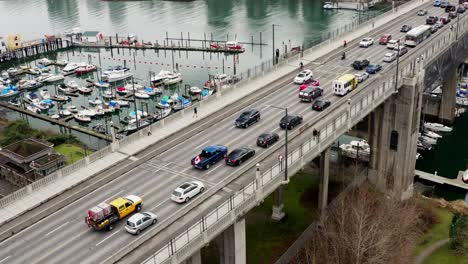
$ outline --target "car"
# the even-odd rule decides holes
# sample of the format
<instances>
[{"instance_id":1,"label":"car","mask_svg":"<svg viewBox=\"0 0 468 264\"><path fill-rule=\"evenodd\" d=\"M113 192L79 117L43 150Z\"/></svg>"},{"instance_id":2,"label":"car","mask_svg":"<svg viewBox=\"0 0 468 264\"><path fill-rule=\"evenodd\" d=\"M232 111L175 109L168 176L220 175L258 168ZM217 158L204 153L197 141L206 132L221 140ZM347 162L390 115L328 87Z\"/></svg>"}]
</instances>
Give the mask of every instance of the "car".
<instances>
[{"instance_id":1,"label":"car","mask_svg":"<svg viewBox=\"0 0 468 264\"><path fill-rule=\"evenodd\" d=\"M407 26L406 24L402 26L400 30L400 32L407 32L411 30L412 28L412 26L408 25Z\"/></svg>"},{"instance_id":2,"label":"car","mask_svg":"<svg viewBox=\"0 0 468 264\"><path fill-rule=\"evenodd\" d=\"M287 129L289 130L301 124L303 120L303 117L298 115L286 115L288 116L283 116L280 121L280 124L279 124L282 129Z\"/></svg>"},{"instance_id":3,"label":"car","mask_svg":"<svg viewBox=\"0 0 468 264\"><path fill-rule=\"evenodd\" d=\"M366 72L361 72L354 74L358 82L360 83L364 81L369 78L369 74Z\"/></svg>"},{"instance_id":4,"label":"car","mask_svg":"<svg viewBox=\"0 0 468 264\"><path fill-rule=\"evenodd\" d=\"M303 101L311 102L314 99L322 95L323 93L323 89L320 87L310 87L304 90L299 93L299 98Z\"/></svg>"},{"instance_id":5,"label":"car","mask_svg":"<svg viewBox=\"0 0 468 264\"><path fill-rule=\"evenodd\" d=\"M209 146L203 149L200 154L193 158L191 161L192 166L198 169L200 169L204 170L209 169L209 167L217 162L227 156L228 148L224 146L220 145L215 145L217 146Z\"/></svg>"},{"instance_id":6,"label":"car","mask_svg":"<svg viewBox=\"0 0 468 264\"><path fill-rule=\"evenodd\" d=\"M454 19L457 17L457 12L456 11L453 11L449 12L449 16L448 14L449 18Z\"/></svg>"},{"instance_id":7,"label":"car","mask_svg":"<svg viewBox=\"0 0 468 264\"><path fill-rule=\"evenodd\" d=\"M198 181L189 181L191 182L186 182L180 185L172 192L171 196L171 200L177 203L186 203L191 199L205 190L204 184L202 182Z\"/></svg>"},{"instance_id":8,"label":"car","mask_svg":"<svg viewBox=\"0 0 468 264\"><path fill-rule=\"evenodd\" d=\"M247 160L255 155L255 150L251 148L247 147L241 147L236 149L235 149L225 158L225 162L227 165L234 166L238 166L240 165Z\"/></svg>"},{"instance_id":9,"label":"car","mask_svg":"<svg viewBox=\"0 0 468 264\"><path fill-rule=\"evenodd\" d=\"M370 46L374 43L374 40L372 38L368 37L367 37L363 39L359 42L359 47L364 47L366 48Z\"/></svg>"},{"instance_id":10,"label":"car","mask_svg":"<svg viewBox=\"0 0 468 264\"><path fill-rule=\"evenodd\" d=\"M139 234L146 228L150 226L155 224L157 221L157 217L154 213L148 212L139 212L130 217L127 221L125 225L125 230L129 233L134 235L138 235Z\"/></svg>"},{"instance_id":11,"label":"car","mask_svg":"<svg viewBox=\"0 0 468 264\"><path fill-rule=\"evenodd\" d=\"M400 57L407 53L408 52L408 48L406 46L402 45L398 46L395 50L396 50L395 54L396 54Z\"/></svg>"},{"instance_id":12,"label":"car","mask_svg":"<svg viewBox=\"0 0 468 264\"><path fill-rule=\"evenodd\" d=\"M433 4L434 7L440 7L441 3L441 0L435 0Z\"/></svg>"},{"instance_id":13,"label":"car","mask_svg":"<svg viewBox=\"0 0 468 264\"><path fill-rule=\"evenodd\" d=\"M378 72L382 69L382 66L378 64L369 64L366 69L366 72L370 74L374 74Z\"/></svg>"},{"instance_id":14,"label":"car","mask_svg":"<svg viewBox=\"0 0 468 264\"><path fill-rule=\"evenodd\" d=\"M443 16L445 17L441 17L440 20L444 25L449 23L451 21L450 17L449 17Z\"/></svg>"},{"instance_id":15,"label":"car","mask_svg":"<svg viewBox=\"0 0 468 264\"><path fill-rule=\"evenodd\" d=\"M423 16L427 15L428 11L427 13L427 10L423 9L420 9L417 13L418 16Z\"/></svg>"},{"instance_id":16,"label":"car","mask_svg":"<svg viewBox=\"0 0 468 264\"><path fill-rule=\"evenodd\" d=\"M427 25L431 25L435 24L438 20L438 17L436 16L428 16L426 19L426 23Z\"/></svg>"},{"instance_id":17,"label":"car","mask_svg":"<svg viewBox=\"0 0 468 264\"><path fill-rule=\"evenodd\" d=\"M307 81L312 78L312 71L310 70L304 70L297 74L297 75L294 79L294 83L297 84L302 84L306 82Z\"/></svg>"},{"instance_id":18,"label":"car","mask_svg":"<svg viewBox=\"0 0 468 264\"><path fill-rule=\"evenodd\" d=\"M329 107L331 104L331 102L329 101L316 100L316 102L315 100L312 106L312 109L318 111L322 111Z\"/></svg>"},{"instance_id":19,"label":"car","mask_svg":"<svg viewBox=\"0 0 468 264\"><path fill-rule=\"evenodd\" d=\"M398 39L393 39L389 41L388 42L386 46L389 49L393 49L395 48L397 43L399 43L400 40Z\"/></svg>"},{"instance_id":20,"label":"car","mask_svg":"<svg viewBox=\"0 0 468 264\"><path fill-rule=\"evenodd\" d=\"M235 120L235 126L239 128L246 128L260 120L261 116L259 111L255 109L250 109L252 110L245 111L241 113L239 117Z\"/></svg>"},{"instance_id":21,"label":"car","mask_svg":"<svg viewBox=\"0 0 468 264\"><path fill-rule=\"evenodd\" d=\"M384 62L388 62L389 63L394 61L395 59L396 61L397 55L395 52L387 52L389 53L385 53L383 60Z\"/></svg>"},{"instance_id":22,"label":"car","mask_svg":"<svg viewBox=\"0 0 468 264\"><path fill-rule=\"evenodd\" d=\"M312 79L308 81L307 82L300 85L299 88L299 92L304 90L308 88L309 87L316 87L320 85L320 82L317 80Z\"/></svg>"},{"instance_id":23,"label":"car","mask_svg":"<svg viewBox=\"0 0 468 264\"><path fill-rule=\"evenodd\" d=\"M443 21L439 20L440 21L437 21L434 25L438 28L442 28L444 25Z\"/></svg>"},{"instance_id":24,"label":"car","mask_svg":"<svg viewBox=\"0 0 468 264\"><path fill-rule=\"evenodd\" d=\"M430 32L433 33L437 32L439 27L436 25L432 25L430 29Z\"/></svg>"},{"instance_id":25,"label":"car","mask_svg":"<svg viewBox=\"0 0 468 264\"><path fill-rule=\"evenodd\" d=\"M271 132L267 132L259 135L256 142L257 146L267 148L275 143L279 140L279 135L275 133Z\"/></svg>"},{"instance_id":26,"label":"car","mask_svg":"<svg viewBox=\"0 0 468 264\"><path fill-rule=\"evenodd\" d=\"M379 44L381 45L385 45L389 42L388 41L392 39L392 38L391 34L384 34L384 36L383 34L379 40Z\"/></svg>"},{"instance_id":27,"label":"car","mask_svg":"<svg viewBox=\"0 0 468 264\"><path fill-rule=\"evenodd\" d=\"M440 5L439 6L440 8L444 8L448 6L450 3L447 1L441 1Z\"/></svg>"},{"instance_id":28,"label":"car","mask_svg":"<svg viewBox=\"0 0 468 264\"><path fill-rule=\"evenodd\" d=\"M450 5L450 4L445 7L445 12L448 12L446 13L456 11L456 7L454 5Z\"/></svg>"},{"instance_id":29,"label":"car","mask_svg":"<svg viewBox=\"0 0 468 264\"><path fill-rule=\"evenodd\" d=\"M356 70L362 70L368 66L370 62L368 61L370 60L364 59L362 60L357 60L353 62L352 67Z\"/></svg>"},{"instance_id":30,"label":"car","mask_svg":"<svg viewBox=\"0 0 468 264\"><path fill-rule=\"evenodd\" d=\"M465 8L463 6L459 6L457 9L457 12L460 13L464 13L465 12Z\"/></svg>"}]
</instances>

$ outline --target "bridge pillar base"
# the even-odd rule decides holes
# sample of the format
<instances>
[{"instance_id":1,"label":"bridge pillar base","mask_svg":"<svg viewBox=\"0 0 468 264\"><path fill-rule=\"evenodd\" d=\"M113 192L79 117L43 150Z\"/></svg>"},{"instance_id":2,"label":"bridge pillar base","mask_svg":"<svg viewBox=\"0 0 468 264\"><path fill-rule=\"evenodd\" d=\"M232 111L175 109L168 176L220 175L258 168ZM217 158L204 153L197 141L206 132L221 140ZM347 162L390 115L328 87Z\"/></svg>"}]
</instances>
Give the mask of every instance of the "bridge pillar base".
<instances>
[{"instance_id":1,"label":"bridge pillar base","mask_svg":"<svg viewBox=\"0 0 468 264\"><path fill-rule=\"evenodd\" d=\"M326 148L326 149L322 151L320 158L320 168L319 172L320 176L319 193L319 207L320 211L324 211L327 206L328 202L328 188L329 184L330 158L330 148Z\"/></svg>"},{"instance_id":2,"label":"bridge pillar base","mask_svg":"<svg viewBox=\"0 0 468 264\"><path fill-rule=\"evenodd\" d=\"M244 218L236 222L222 233L216 240L217 245L219 252L220 257L219 262L221 264L246 264L246 251L245 222Z\"/></svg>"},{"instance_id":3,"label":"bridge pillar base","mask_svg":"<svg viewBox=\"0 0 468 264\"><path fill-rule=\"evenodd\" d=\"M276 221L279 221L283 219L285 215L284 211L283 210L284 205L283 198L283 185L280 185L274 192L274 204L272 208L272 214L271 218Z\"/></svg>"}]
</instances>

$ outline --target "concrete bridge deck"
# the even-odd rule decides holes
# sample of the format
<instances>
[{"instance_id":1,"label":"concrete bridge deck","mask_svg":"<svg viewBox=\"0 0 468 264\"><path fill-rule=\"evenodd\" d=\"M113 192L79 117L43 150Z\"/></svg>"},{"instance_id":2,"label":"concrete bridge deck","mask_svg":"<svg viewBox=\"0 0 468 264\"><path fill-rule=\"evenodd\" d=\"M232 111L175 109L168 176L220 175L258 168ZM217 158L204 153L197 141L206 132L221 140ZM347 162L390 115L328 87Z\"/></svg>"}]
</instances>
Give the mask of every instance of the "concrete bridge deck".
<instances>
[{"instance_id":1,"label":"concrete bridge deck","mask_svg":"<svg viewBox=\"0 0 468 264\"><path fill-rule=\"evenodd\" d=\"M456 179L454 179L438 176L440 175L433 174L418 170L415 170L415 175L422 179L436 183L440 184L444 184L454 186L463 189L468 190L468 184L467 184L462 181L463 171L459 171L459 172Z\"/></svg>"}]
</instances>

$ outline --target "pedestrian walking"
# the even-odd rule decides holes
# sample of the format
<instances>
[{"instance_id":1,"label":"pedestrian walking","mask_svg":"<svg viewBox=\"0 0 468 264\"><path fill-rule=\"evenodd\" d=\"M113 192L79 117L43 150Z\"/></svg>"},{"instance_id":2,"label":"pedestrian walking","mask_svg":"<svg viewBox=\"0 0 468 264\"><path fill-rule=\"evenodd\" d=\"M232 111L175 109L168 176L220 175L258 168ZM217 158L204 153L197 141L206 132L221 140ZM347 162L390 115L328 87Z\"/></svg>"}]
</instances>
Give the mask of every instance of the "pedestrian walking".
<instances>
[{"instance_id":1,"label":"pedestrian walking","mask_svg":"<svg viewBox=\"0 0 468 264\"><path fill-rule=\"evenodd\" d=\"M198 115L197 107L194 107L193 113L193 117L196 118L198 117L197 113Z\"/></svg>"},{"instance_id":2,"label":"pedestrian walking","mask_svg":"<svg viewBox=\"0 0 468 264\"><path fill-rule=\"evenodd\" d=\"M344 40L343 45L345 48L347 46L347 42L348 41Z\"/></svg>"}]
</instances>

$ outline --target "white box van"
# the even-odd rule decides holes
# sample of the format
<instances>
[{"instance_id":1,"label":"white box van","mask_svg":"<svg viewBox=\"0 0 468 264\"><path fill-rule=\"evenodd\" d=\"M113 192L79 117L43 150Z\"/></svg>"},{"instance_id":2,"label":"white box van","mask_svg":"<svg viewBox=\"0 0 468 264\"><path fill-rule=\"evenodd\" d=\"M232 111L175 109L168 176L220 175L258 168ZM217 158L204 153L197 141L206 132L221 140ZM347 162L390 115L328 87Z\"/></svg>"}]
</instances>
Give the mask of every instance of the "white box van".
<instances>
[{"instance_id":1,"label":"white box van","mask_svg":"<svg viewBox=\"0 0 468 264\"><path fill-rule=\"evenodd\" d=\"M387 46L388 49L392 49L396 48L397 44L400 41L397 39L392 39L388 41Z\"/></svg>"}]
</instances>

